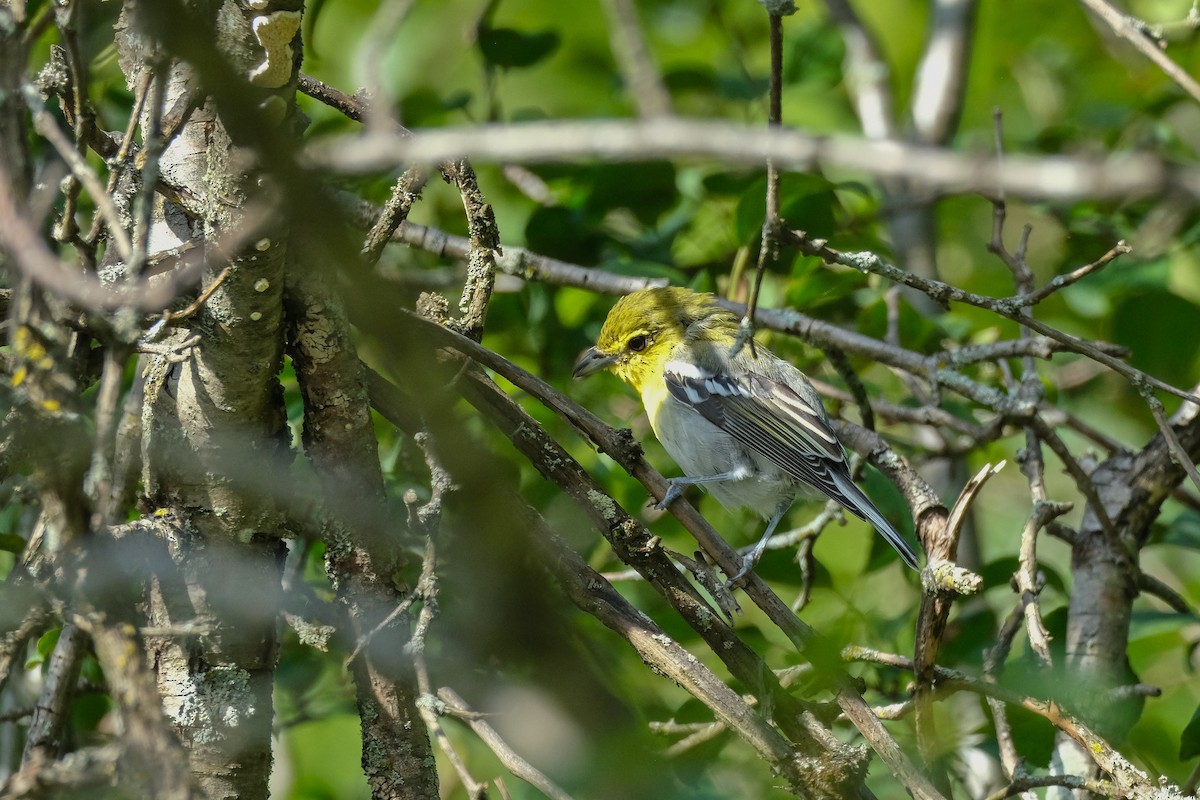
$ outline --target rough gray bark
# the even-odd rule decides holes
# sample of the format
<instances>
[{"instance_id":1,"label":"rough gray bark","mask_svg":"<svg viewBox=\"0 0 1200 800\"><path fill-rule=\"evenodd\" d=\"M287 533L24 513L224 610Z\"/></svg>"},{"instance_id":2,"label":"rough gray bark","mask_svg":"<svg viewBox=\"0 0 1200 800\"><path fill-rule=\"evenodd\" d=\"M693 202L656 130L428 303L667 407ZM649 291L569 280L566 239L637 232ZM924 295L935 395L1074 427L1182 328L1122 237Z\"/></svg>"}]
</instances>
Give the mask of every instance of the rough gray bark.
<instances>
[{"instance_id":1,"label":"rough gray bark","mask_svg":"<svg viewBox=\"0 0 1200 800\"><path fill-rule=\"evenodd\" d=\"M281 515L272 496L288 459L285 411L277 378L283 355L282 296L287 230L283 219L260 223L248 245L228 254L218 245L221 238L250 224L250 210L267 202L274 187L264 175L251 169L250 143L238 136L250 120L231 116L245 113L204 95L215 68L192 60L169 39L172 24L203 40L209 31L216 62L245 80L259 63L249 14L233 2L142 3L131 0L124 7L117 35L122 68L132 88L150 64L158 63L162 108L148 102L141 121L143 130L155 131L166 117L169 138L156 165L169 184L189 188L196 205L187 216L165 200L157 203L150 220L150 252L190 243L204 248L208 264L203 284L221 283L196 313L165 328L159 341L177 349L148 357L144 371L142 504L146 514L171 517L180 531L169 546L187 581L186 598L152 588L149 606L151 626L169 629L207 618L218 622L210 632L191 637L161 636L147 641L163 705L187 751L192 772L208 798L266 798L271 761L272 690L277 651L276 619L282 562ZM190 341L195 343L187 359L174 358ZM291 113L287 92L274 96ZM275 123L264 114L259 125Z\"/></svg>"},{"instance_id":2,"label":"rough gray bark","mask_svg":"<svg viewBox=\"0 0 1200 800\"><path fill-rule=\"evenodd\" d=\"M1139 556L1166 497L1184 479L1185 469L1175 461L1161 431L1140 452L1118 452L1101 463L1090 475L1114 530L1106 532L1092 504L1088 505L1072 546L1072 581L1065 645L1066 666L1075 680L1084 679L1073 699L1106 739L1120 741L1138 716L1140 697L1112 701L1111 689L1138 681L1130 669L1126 655L1133 601L1138 595ZM1186 402L1170 422L1181 445L1193 462L1200 457L1200 406ZM1066 772L1095 771L1089 758L1075 742L1060 734L1057 755Z\"/></svg>"},{"instance_id":3,"label":"rough gray bark","mask_svg":"<svg viewBox=\"0 0 1200 800\"><path fill-rule=\"evenodd\" d=\"M305 403L304 446L320 482L322 503L327 515L321 527L326 547L326 569L355 641L363 645L362 653L348 665L354 680L363 742L362 763L374 799L381 800L437 800L439 783L429 736L417 709L418 691L407 649L411 636L408 616L385 622L408 590L398 588L393 580L402 563L400 522L389 517L368 400L365 369L357 356L346 315L336 292L311 261L298 260L289 271L286 302L289 327L289 350Z\"/></svg>"}]
</instances>

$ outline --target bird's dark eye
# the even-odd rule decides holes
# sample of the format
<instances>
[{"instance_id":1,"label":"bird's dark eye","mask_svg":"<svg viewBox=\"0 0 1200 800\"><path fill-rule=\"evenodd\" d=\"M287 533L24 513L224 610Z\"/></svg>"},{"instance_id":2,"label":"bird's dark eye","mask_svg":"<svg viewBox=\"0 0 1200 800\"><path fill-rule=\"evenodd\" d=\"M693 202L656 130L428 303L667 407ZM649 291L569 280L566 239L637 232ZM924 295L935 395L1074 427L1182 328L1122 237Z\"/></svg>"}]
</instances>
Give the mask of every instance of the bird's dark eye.
<instances>
[{"instance_id":1,"label":"bird's dark eye","mask_svg":"<svg viewBox=\"0 0 1200 800\"><path fill-rule=\"evenodd\" d=\"M629 340L628 345L628 349L634 352L641 352L648 346L648 338L644 335L636 335Z\"/></svg>"}]
</instances>

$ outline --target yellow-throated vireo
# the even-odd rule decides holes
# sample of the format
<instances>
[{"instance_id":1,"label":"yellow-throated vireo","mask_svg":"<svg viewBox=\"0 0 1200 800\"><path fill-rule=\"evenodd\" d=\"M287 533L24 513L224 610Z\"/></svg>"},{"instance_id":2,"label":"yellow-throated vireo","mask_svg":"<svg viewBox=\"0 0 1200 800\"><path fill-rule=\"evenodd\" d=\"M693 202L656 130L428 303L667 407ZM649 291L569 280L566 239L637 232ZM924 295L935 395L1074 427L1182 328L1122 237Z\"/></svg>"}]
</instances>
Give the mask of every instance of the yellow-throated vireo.
<instances>
[{"instance_id":1,"label":"yellow-throated vireo","mask_svg":"<svg viewBox=\"0 0 1200 800\"><path fill-rule=\"evenodd\" d=\"M596 345L582 354L573 371L577 379L607 368L638 390L657 438L687 476L669 479L670 489L657 507L665 508L690 485L701 485L727 508L750 507L768 520L766 531L730 582L737 581L754 567L776 527L803 485L815 488L876 528L911 568L920 569L918 557L910 545L851 479L845 452L830 425L819 396L803 372L759 345L731 352L740 330L737 315L719 305L712 295L676 287L642 289L620 299L607 316Z\"/></svg>"}]
</instances>

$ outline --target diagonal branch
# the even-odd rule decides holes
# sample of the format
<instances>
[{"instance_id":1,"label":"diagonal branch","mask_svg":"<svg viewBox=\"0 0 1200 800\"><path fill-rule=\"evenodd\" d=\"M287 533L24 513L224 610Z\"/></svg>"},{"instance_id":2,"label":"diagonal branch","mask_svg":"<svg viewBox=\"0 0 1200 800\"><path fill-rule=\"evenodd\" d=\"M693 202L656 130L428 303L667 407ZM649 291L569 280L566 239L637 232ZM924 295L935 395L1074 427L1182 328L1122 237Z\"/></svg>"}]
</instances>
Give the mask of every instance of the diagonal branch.
<instances>
[{"instance_id":1,"label":"diagonal branch","mask_svg":"<svg viewBox=\"0 0 1200 800\"><path fill-rule=\"evenodd\" d=\"M1166 55L1129 16L1118 9L1105 0L1080 0L1082 4L1102 20L1120 37L1130 42L1140 53L1157 66L1196 101L1200 102L1200 83Z\"/></svg>"}]
</instances>

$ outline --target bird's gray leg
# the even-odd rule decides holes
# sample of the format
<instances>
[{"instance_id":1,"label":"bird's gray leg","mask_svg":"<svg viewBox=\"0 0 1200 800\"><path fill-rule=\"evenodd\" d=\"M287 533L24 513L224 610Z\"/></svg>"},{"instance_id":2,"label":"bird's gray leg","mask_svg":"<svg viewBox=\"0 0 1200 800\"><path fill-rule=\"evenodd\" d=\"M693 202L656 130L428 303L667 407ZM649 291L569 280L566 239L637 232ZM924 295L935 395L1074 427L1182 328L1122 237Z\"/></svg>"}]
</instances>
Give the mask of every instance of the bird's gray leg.
<instances>
[{"instance_id":1,"label":"bird's gray leg","mask_svg":"<svg viewBox=\"0 0 1200 800\"><path fill-rule=\"evenodd\" d=\"M768 522L765 532L750 552L744 557L742 566L738 573L731 578L726 585L728 587L736 584L749 573L761 558L768 542L782 518L792 504L793 499L789 498L781 503L777 508L774 514Z\"/></svg>"},{"instance_id":2,"label":"bird's gray leg","mask_svg":"<svg viewBox=\"0 0 1200 800\"><path fill-rule=\"evenodd\" d=\"M722 482L743 480L753 475L753 469L746 466L741 466L726 472L708 476L689 476L675 477L667 479L669 487L662 500L653 506L658 510L666 509L671 503L681 495L688 486Z\"/></svg>"}]
</instances>

